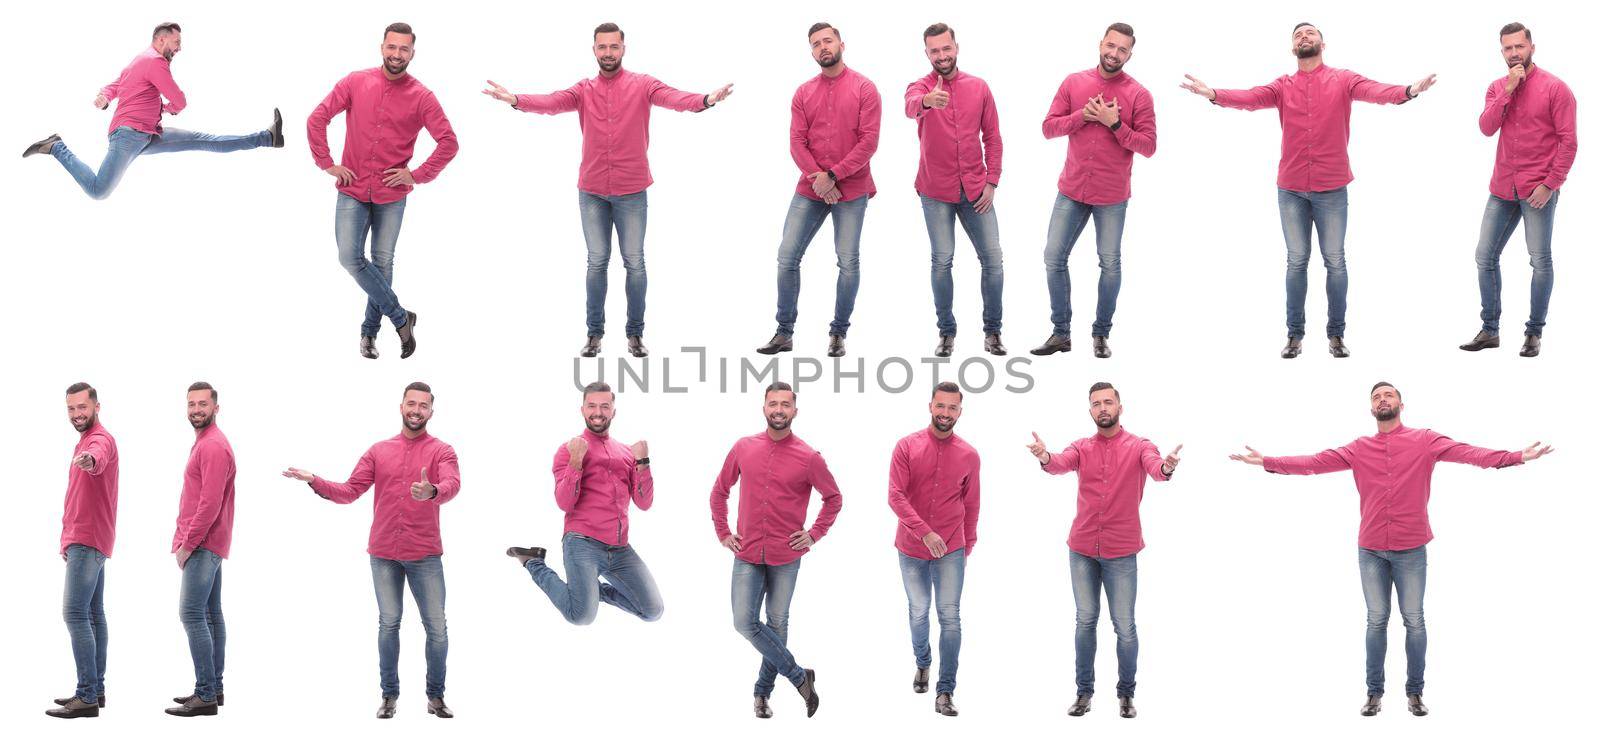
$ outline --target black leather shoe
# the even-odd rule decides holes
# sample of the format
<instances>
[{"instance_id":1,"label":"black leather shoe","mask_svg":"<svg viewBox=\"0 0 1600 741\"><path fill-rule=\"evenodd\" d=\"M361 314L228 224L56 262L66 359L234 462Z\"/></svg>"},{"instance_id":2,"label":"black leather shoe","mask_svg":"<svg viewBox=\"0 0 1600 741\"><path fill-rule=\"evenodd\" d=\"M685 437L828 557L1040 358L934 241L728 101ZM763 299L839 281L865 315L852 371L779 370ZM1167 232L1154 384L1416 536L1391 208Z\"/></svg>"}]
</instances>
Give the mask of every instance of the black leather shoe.
<instances>
[{"instance_id":1,"label":"black leather shoe","mask_svg":"<svg viewBox=\"0 0 1600 741\"><path fill-rule=\"evenodd\" d=\"M845 337L838 335L830 335L829 343L827 353L827 357L842 357L846 354L845 343Z\"/></svg>"},{"instance_id":2,"label":"black leather shoe","mask_svg":"<svg viewBox=\"0 0 1600 741\"><path fill-rule=\"evenodd\" d=\"M1281 352L1280 356L1285 359L1292 359L1297 357L1301 354L1302 348L1302 339L1298 337L1290 336L1286 345Z\"/></svg>"},{"instance_id":3,"label":"black leather shoe","mask_svg":"<svg viewBox=\"0 0 1600 741\"><path fill-rule=\"evenodd\" d=\"M648 351L642 342L642 336L629 336L627 339L629 353L635 357L647 357Z\"/></svg>"},{"instance_id":4,"label":"black leather shoe","mask_svg":"<svg viewBox=\"0 0 1600 741\"><path fill-rule=\"evenodd\" d=\"M445 703L443 697L428 698L427 709L428 713L442 719L449 719L454 717L453 712Z\"/></svg>"},{"instance_id":5,"label":"black leather shoe","mask_svg":"<svg viewBox=\"0 0 1600 741\"><path fill-rule=\"evenodd\" d=\"M181 705L193 699L197 699L195 695L191 694L191 695L180 697L174 697L173 702ZM218 693L216 697L216 704L220 707L225 705L225 693Z\"/></svg>"},{"instance_id":6,"label":"black leather shoe","mask_svg":"<svg viewBox=\"0 0 1600 741\"><path fill-rule=\"evenodd\" d=\"M62 698L57 698L52 701L58 706L64 706L76 699L75 695ZM97 700L96 706L104 710L106 706L105 694L101 694Z\"/></svg>"},{"instance_id":7,"label":"black leather shoe","mask_svg":"<svg viewBox=\"0 0 1600 741\"><path fill-rule=\"evenodd\" d=\"M1537 335L1525 335L1525 341L1519 354L1522 357L1535 357L1540 354L1541 344L1541 336Z\"/></svg>"},{"instance_id":8,"label":"black leather shoe","mask_svg":"<svg viewBox=\"0 0 1600 741\"><path fill-rule=\"evenodd\" d=\"M773 715L767 697L757 695L754 699L754 711L755 717L762 719L770 719Z\"/></svg>"},{"instance_id":9,"label":"black leather shoe","mask_svg":"<svg viewBox=\"0 0 1600 741\"><path fill-rule=\"evenodd\" d=\"M417 316L415 312L407 311L406 323L395 330L401 341L401 359L409 358L416 351L416 340L414 336L414 328L417 321Z\"/></svg>"},{"instance_id":10,"label":"black leather shoe","mask_svg":"<svg viewBox=\"0 0 1600 741\"><path fill-rule=\"evenodd\" d=\"M182 717L214 716L218 714L218 705L215 701L207 702L195 696L192 696L178 706L165 709L166 714Z\"/></svg>"},{"instance_id":11,"label":"black leather shoe","mask_svg":"<svg viewBox=\"0 0 1600 741\"><path fill-rule=\"evenodd\" d=\"M397 698L385 696L376 714L377 719L391 719L395 716L396 710L396 702Z\"/></svg>"},{"instance_id":12,"label":"black leather shoe","mask_svg":"<svg viewBox=\"0 0 1600 741\"><path fill-rule=\"evenodd\" d=\"M1381 695L1369 694L1365 704L1361 707L1360 714L1367 717L1374 716L1380 712L1381 708Z\"/></svg>"},{"instance_id":13,"label":"black leather shoe","mask_svg":"<svg viewBox=\"0 0 1600 741\"><path fill-rule=\"evenodd\" d=\"M1002 343L1000 333L988 333L985 338L984 348L986 352L992 355L1003 356L1007 354L1007 350Z\"/></svg>"},{"instance_id":14,"label":"black leather shoe","mask_svg":"<svg viewBox=\"0 0 1600 741\"><path fill-rule=\"evenodd\" d=\"M25 149L23 155L24 158L37 154L50 154L54 144L61 141L61 137L55 133L45 138L34 143ZM69 716L72 717L85 717L83 716Z\"/></svg>"},{"instance_id":15,"label":"black leather shoe","mask_svg":"<svg viewBox=\"0 0 1600 741\"><path fill-rule=\"evenodd\" d=\"M538 560L542 561L546 558L547 552L545 548L539 547L528 547L526 548L513 546L507 549L506 554L507 555L518 559L520 564L525 564L529 561L534 560Z\"/></svg>"},{"instance_id":16,"label":"black leather shoe","mask_svg":"<svg viewBox=\"0 0 1600 741\"><path fill-rule=\"evenodd\" d=\"M1043 344L1030 350L1031 354L1037 356L1044 356L1059 352L1071 352L1071 341L1070 336L1064 335L1052 334Z\"/></svg>"},{"instance_id":17,"label":"black leather shoe","mask_svg":"<svg viewBox=\"0 0 1600 741\"><path fill-rule=\"evenodd\" d=\"M1429 715L1429 709L1424 705L1420 694L1407 694L1408 705L1408 709L1411 714L1419 717Z\"/></svg>"},{"instance_id":18,"label":"black leather shoe","mask_svg":"<svg viewBox=\"0 0 1600 741\"><path fill-rule=\"evenodd\" d=\"M1073 717L1080 717L1091 711L1091 695L1084 694L1080 694L1069 708L1067 714Z\"/></svg>"},{"instance_id":19,"label":"black leather shoe","mask_svg":"<svg viewBox=\"0 0 1600 741\"><path fill-rule=\"evenodd\" d=\"M579 354L582 357L595 357L599 354L601 347L601 336L596 335L592 335L587 338L586 342Z\"/></svg>"},{"instance_id":20,"label":"black leather shoe","mask_svg":"<svg viewBox=\"0 0 1600 741\"><path fill-rule=\"evenodd\" d=\"M926 693L928 690L930 667L918 667L913 678L912 688L915 693Z\"/></svg>"},{"instance_id":21,"label":"black leather shoe","mask_svg":"<svg viewBox=\"0 0 1600 741\"><path fill-rule=\"evenodd\" d=\"M1108 342L1108 337L1100 336L1093 337L1093 349L1095 358L1109 358L1111 355Z\"/></svg>"},{"instance_id":22,"label":"black leather shoe","mask_svg":"<svg viewBox=\"0 0 1600 741\"><path fill-rule=\"evenodd\" d=\"M1350 354L1341 337L1329 337L1329 352L1335 358L1347 358Z\"/></svg>"},{"instance_id":23,"label":"black leather shoe","mask_svg":"<svg viewBox=\"0 0 1600 741\"><path fill-rule=\"evenodd\" d=\"M775 334L767 343L757 348L756 352L760 354L769 355L785 352L792 351L793 347L792 336L781 334Z\"/></svg>"},{"instance_id":24,"label":"black leather shoe","mask_svg":"<svg viewBox=\"0 0 1600 741\"><path fill-rule=\"evenodd\" d=\"M63 701L57 700L59 707L51 708L44 712L51 717L67 719L87 717L97 717L101 706L84 702L74 696Z\"/></svg>"},{"instance_id":25,"label":"black leather shoe","mask_svg":"<svg viewBox=\"0 0 1600 741\"><path fill-rule=\"evenodd\" d=\"M945 716L954 717L960 714L953 703L952 697L950 693L938 693L934 706L935 712Z\"/></svg>"},{"instance_id":26,"label":"black leather shoe","mask_svg":"<svg viewBox=\"0 0 1600 741\"><path fill-rule=\"evenodd\" d=\"M1120 717L1132 719L1136 717L1137 711L1134 705L1132 697L1119 697L1120 713Z\"/></svg>"},{"instance_id":27,"label":"black leather shoe","mask_svg":"<svg viewBox=\"0 0 1600 741\"><path fill-rule=\"evenodd\" d=\"M271 141L270 146L273 148L281 148L284 146L283 123L280 110L275 107L273 117L273 123L268 129Z\"/></svg>"},{"instance_id":28,"label":"black leather shoe","mask_svg":"<svg viewBox=\"0 0 1600 741\"><path fill-rule=\"evenodd\" d=\"M807 718L814 716L820 704L820 697L815 688L815 670L805 669L805 679L797 686L797 690L807 705Z\"/></svg>"},{"instance_id":29,"label":"black leather shoe","mask_svg":"<svg viewBox=\"0 0 1600 741\"><path fill-rule=\"evenodd\" d=\"M360 339L360 353L362 357L369 359L376 359L380 356L375 345L376 338L362 335Z\"/></svg>"},{"instance_id":30,"label":"black leather shoe","mask_svg":"<svg viewBox=\"0 0 1600 741\"><path fill-rule=\"evenodd\" d=\"M1471 341L1458 347L1463 351L1476 352L1483 349L1499 348L1500 344L1499 338L1496 333L1491 333L1486 330L1480 330Z\"/></svg>"},{"instance_id":31,"label":"black leather shoe","mask_svg":"<svg viewBox=\"0 0 1600 741\"><path fill-rule=\"evenodd\" d=\"M954 335L941 335L938 343L934 351L935 357L949 357L953 354L954 339Z\"/></svg>"}]
</instances>

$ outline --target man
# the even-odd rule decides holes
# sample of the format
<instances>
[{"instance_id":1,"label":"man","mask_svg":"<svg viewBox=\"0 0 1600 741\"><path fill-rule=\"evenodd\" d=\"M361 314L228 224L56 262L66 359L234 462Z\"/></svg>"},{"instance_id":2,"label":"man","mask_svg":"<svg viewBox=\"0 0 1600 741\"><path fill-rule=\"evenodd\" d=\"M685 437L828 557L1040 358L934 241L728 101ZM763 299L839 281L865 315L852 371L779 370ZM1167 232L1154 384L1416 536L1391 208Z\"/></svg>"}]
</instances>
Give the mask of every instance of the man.
<instances>
[{"instance_id":1,"label":"man","mask_svg":"<svg viewBox=\"0 0 1600 741\"><path fill-rule=\"evenodd\" d=\"M801 667L787 647L789 605L795 589L802 556L829 531L842 506L842 495L823 457L793 433L791 426L798 413L796 392L789 383L778 381L767 387L762 410L768 427L764 432L739 439L732 447L711 490L710 503L713 525L720 543L735 554L731 587L734 629L751 642L763 657L755 686L754 712L757 718L773 717L768 701L779 673L793 682L806 704L808 718L816 713L820 700L815 687L815 670ZM736 482L740 486L737 530L728 528L728 495ZM813 489L822 495L822 507L810 529L803 526ZM767 622L762 624L759 613L765 599Z\"/></svg>"},{"instance_id":2,"label":"man","mask_svg":"<svg viewBox=\"0 0 1600 741\"><path fill-rule=\"evenodd\" d=\"M946 716L959 715L953 701L961 642L960 601L966 562L976 542L980 492L978 452L952 431L962 412L962 390L954 382L941 382L935 388L929 405L930 425L899 440L894 449L889 475L888 503L899 521L895 541L908 602L912 645L916 666L912 688L915 693L926 693L932 660L928 620L930 603L936 607L940 628L939 645L940 663L934 711Z\"/></svg>"},{"instance_id":3,"label":"man","mask_svg":"<svg viewBox=\"0 0 1600 741\"><path fill-rule=\"evenodd\" d=\"M99 201L109 196L135 158L141 155L188 151L230 152L263 147L280 148L284 146L281 114L274 108L272 124L266 129L245 135L215 135L161 126L162 115L178 115L188 105L185 96L172 77L169 63L181 49L181 28L176 22L158 24L153 31L151 46L139 54L123 69L118 78L102 88L92 102L95 107L105 111L114 99L118 105L108 129L108 150L97 172L71 152L59 135L53 134L29 146L21 156L48 154L56 158L89 197Z\"/></svg>"},{"instance_id":4,"label":"man","mask_svg":"<svg viewBox=\"0 0 1600 741\"><path fill-rule=\"evenodd\" d=\"M1094 221L1100 272L1095 318L1092 330L1094 355L1098 358L1110 358L1109 335L1121 283L1121 241L1129 198L1133 155L1153 156L1156 148L1156 124L1152 98L1147 89L1124 71L1136 41L1133 28L1125 23L1112 23L1100 41L1098 65L1064 78L1042 125L1046 139L1068 136L1068 149L1048 230L1045 257L1047 287L1051 303L1052 335L1030 353L1040 355L1071 351L1071 286L1068 262L1071 250L1092 216Z\"/></svg>"},{"instance_id":5,"label":"man","mask_svg":"<svg viewBox=\"0 0 1600 741\"><path fill-rule=\"evenodd\" d=\"M834 317L829 330L828 357L844 356L845 340L859 285L859 244L867 202L876 192L870 170L870 159L877 149L881 116L881 98L872 82L843 62L844 46L840 32L825 21L811 25L808 36L812 57L822 71L798 87L791 102L790 155L802 173L785 220L778 256L778 286L777 331L770 341L756 350L763 355L793 350L792 336L798 312L801 259L825 218L832 213L838 271Z\"/></svg>"},{"instance_id":6,"label":"man","mask_svg":"<svg viewBox=\"0 0 1600 741\"><path fill-rule=\"evenodd\" d=\"M924 30L925 53L934 71L908 85L905 96L905 115L917 122L921 156L915 186L920 197L932 249L931 278L939 336L934 356L949 357L953 351L956 323L952 310L953 292L954 225L958 217L980 260L985 351L998 356L1007 354L1000 338L1002 311L1003 268L997 218L992 205L1001 170L1002 146L996 108L991 91L982 79L962 72L957 65L959 47L952 28L937 22Z\"/></svg>"},{"instance_id":7,"label":"man","mask_svg":"<svg viewBox=\"0 0 1600 741\"><path fill-rule=\"evenodd\" d=\"M417 380L406 387L401 405L402 429L398 435L373 444L359 460L345 483L332 482L300 469L289 467L282 475L308 483L316 494L339 505L357 501L370 488L374 490L372 522L368 550L379 613L378 635L381 702L376 718L391 719L396 712L399 693L399 631L403 608L403 592L408 582L424 627L425 637L427 713L446 719L454 717L444 698L448 646L439 508L456 497L460 489L459 466L454 448L426 432L434 411L434 396L429 385Z\"/></svg>"},{"instance_id":8,"label":"man","mask_svg":"<svg viewBox=\"0 0 1600 741\"><path fill-rule=\"evenodd\" d=\"M1404 408L1400 392L1389 382L1378 382L1370 391L1370 409L1379 429L1376 435L1359 438L1343 447L1304 456L1270 457L1246 446L1247 453L1230 455L1230 459L1262 467L1269 472L1301 476L1352 470L1360 499L1361 516L1358 555L1367 610L1366 653L1367 699L1360 712L1365 717L1380 712L1392 588L1397 597L1406 632L1407 679L1405 689L1411 714L1421 716L1429 713L1421 698L1427 641L1423 615L1423 598L1427 566L1426 544L1433 539L1427 512L1433 470L1437 462L1467 463L1483 468L1502 468L1532 461L1553 451L1537 441L1520 452L1491 450L1460 443L1429 429L1404 427L1399 416Z\"/></svg>"},{"instance_id":9,"label":"man","mask_svg":"<svg viewBox=\"0 0 1600 741\"><path fill-rule=\"evenodd\" d=\"M1163 458L1154 443L1125 431L1119 422L1122 409L1119 392L1108 382L1097 382L1090 387L1089 412L1098 434L1076 441L1058 453L1051 454L1036 432L1028 448L1045 472L1055 475L1078 471L1077 511L1068 541L1070 567L1076 611L1075 656L1077 698L1067 713L1075 718L1089 712L1094 691L1094 665L1101 590L1103 586L1117 640L1118 694L1121 718L1135 718L1133 698L1139 644L1134 619L1137 578L1137 554L1144 546L1139 512L1146 477L1160 482L1169 480L1180 460L1181 444Z\"/></svg>"},{"instance_id":10,"label":"man","mask_svg":"<svg viewBox=\"0 0 1600 741\"><path fill-rule=\"evenodd\" d=\"M1337 359L1350 356L1344 341L1347 276L1344 255L1348 185L1353 179L1348 157L1349 124L1352 101L1400 105L1431 88L1437 76L1431 74L1408 86L1381 84L1346 70L1323 65L1324 39L1315 25L1300 22L1292 31L1291 53L1298 59L1298 72L1248 90L1213 89L1188 74L1182 87L1220 106L1245 110L1278 108L1282 130L1282 152L1277 183L1279 210L1288 254L1286 277L1288 342L1279 355L1287 360L1300 356L1305 326L1306 271L1311 249L1311 232L1314 224L1326 271L1329 353Z\"/></svg>"},{"instance_id":11,"label":"man","mask_svg":"<svg viewBox=\"0 0 1600 741\"><path fill-rule=\"evenodd\" d=\"M104 681L107 659L108 630L103 604L106 561L111 555L115 539L119 461L115 439L101 424L98 416L100 409L96 389L82 382L69 385L65 395L69 421L80 436L73 450L63 511L60 553L66 566L63 614L68 629L77 675L77 688L72 696L55 700L56 706L45 713L58 718L96 717L106 703Z\"/></svg>"},{"instance_id":12,"label":"man","mask_svg":"<svg viewBox=\"0 0 1600 741\"><path fill-rule=\"evenodd\" d=\"M221 603L221 562L229 556L234 513L236 464L232 447L216 424L218 392L208 383L201 381L190 384L187 395L187 415L196 435L185 471L172 552L182 573L178 610L187 636L196 678L192 694L172 699L179 704L164 711L178 717L214 716L224 701L223 685L226 633Z\"/></svg>"},{"instance_id":13,"label":"man","mask_svg":"<svg viewBox=\"0 0 1600 741\"><path fill-rule=\"evenodd\" d=\"M376 338L383 317L388 316L401 341L401 358L414 354L416 313L403 308L392 288L394 255L408 195L415 184L432 182L458 152L457 138L435 95L406 71L414 56L415 32L407 23L392 23L386 28L380 50L382 66L353 72L341 79L307 119L307 136L315 165L333 177L338 194L335 218L335 233L340 262L368 297L360 333L359 353L367 359L377 359ZM330 154L326 129L331 119L343 111L346 115L346 136L340 164L335 165ZM419 131L425 128L435 143L434 151L420 167L409 168ZM371 240L371 259L366 256L369 233Z\"/></svg>"},{"instance_id":14,"label":"man","mask_svg":"<svg viewBox=\"0 0 1600 741\"><path fill-rule=\"evenodd\" d=\"M583 387L581 412L587 428L557 449L552 465L555 501L565 515L562 543L566 582L546 564L545 547L509 547L506 554L516 558L569 624L588 625L594 621L600 601L651 623L660 618L664 609L659 590L646 564L628 542L628 511L630 503L647 511L654 501L648 444L643 439L628 446L608 434L615 412L615 395L607 383L597 381Z\"/></svg>"},{"instance_id":15,"label":"man","mask_svg":"<svg viewBox=\"0 0 1600 741\"><path fill-rule=\"evenodd\" d=\"M482 92L521 111L551 115L577 110L583 138L579 183L579 206L588 253L586 287L588 340L580 352L583 357L597 356L604 331L605 309L612 233L615 229L626 273L628 351L637 358L648 355L642 341L647 280L643 250L647 205L646 189L653 183L647 159L651 105L678 111L702 111L724 100L733 91L730 83L708 94L687 93L675 89L650 76L622 69L624 32L614 23L602 23L594 29L592 50L600 72L595 78L583 80L567 89L544 95L516 95L491 80Z\"/></svg>"},{"instance_id":16,"label":"man","mask_svg":"<svg viewBox=\"0 0 1600 741\"><path fill-rule=\"evenodd\" d=\"M1500 34L1502 56L1509 70L1507 76L1490 83L1478 125L1485 137L1501 132L1476 254L1483 326L1478 335L1459 349L1470 351L1498 347L1501 279L1499 258L1519 220L1525 221L1524 232L1532 268L1531 309L1520 356L1538 356L1553 282L1551 243L1555 205L1577 153L1576 101L1568 85L1543 68L1535 66L1531 31L1515 21L1502 27Z\"/></svg>"}]
</instances>

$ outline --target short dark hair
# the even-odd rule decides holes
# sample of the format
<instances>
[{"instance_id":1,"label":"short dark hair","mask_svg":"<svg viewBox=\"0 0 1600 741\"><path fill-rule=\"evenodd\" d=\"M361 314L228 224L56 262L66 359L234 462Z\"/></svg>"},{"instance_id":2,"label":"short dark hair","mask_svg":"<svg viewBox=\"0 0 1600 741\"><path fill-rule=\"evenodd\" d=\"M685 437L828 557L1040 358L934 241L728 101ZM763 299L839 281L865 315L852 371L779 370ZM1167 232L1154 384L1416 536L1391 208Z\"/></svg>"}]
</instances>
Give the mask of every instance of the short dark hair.
<instances>
[{"instance_id":1,"label":"short dark hair","mask_svg":"<svg viewBox=\"0 0 1600 741\"><path fill-rule=\"evenodd\" d=\"M1385 381L1380 381L1373 385L1373 386L1369 392L1369 395L1378 389L1384 387L1388 387L1395 390L1397 397L1403 398L1403 396L1399 390L1392 383Z\"/></svg>"},{"instance_id":2,"label":"short dark hair","mask_svg":"<svg viewBox=\"0 0 1600 741\"><path fill-rule=\"evenodd\" d=\"M1299 28L1307 26L1310 26L1317 30L1320 35L1320 28L1316 27L1314 23L1308 22L1300 22L1294 26L1291 32L1292 34L1298 31Z\"/></svg>"},{"instance_id":3,"label":"short dark hair","mask_svg":"<svg viewBox=\"0 0 1600 741\"><path fill-rule=\"evenodd\" d=\"M940 22L933 24L926 28L923 34L924 39L940 35L948 32L951 36L952 42L956 38L953 29L945 23Z\"/></svg>"},{"instance_id":4,"label":"short dark hair","mask_svg":"<svg viewBox=\"0 0 1600 741\"><path fill-rule=\"evenodd\" d=\"M1133 27L1127 23L1119 22L1111 24L1107 27L1103 37L1111 32L1116 32L1120 34L1130 37L1130 48L1136 44L1136 40Z\"/></svg>"},{"instance_id":5,"label":"short dark hair","mask_svg":"<svg viewBox=\"0 0 1600 741\"><path fill-rule=\"evenodd\" d=\"M957 383L949 381L945 381L937 384L934 388L931 398L941 392L958 394L958 398L965 398L961 388Z\"/></svg>"},{"instance_id":6,"label":"short dark hair","mask_svg":"<svg viewBox=\"0 0 1600 741\"><path fill-rule=\"evenodd\" d=\"M196 381L189 386L187 390L189 392L200 391L204 390L210 392L211 399L214 404L218 402L218 392L212 385L204 381Z\"/></svg>"},{"instance_id":7,"label":"short dark hair","mask_svg":"<svg viewBox=\"0 0 1600 741\"><path fill-rule=\"evenodd\" d=\"M1531 43L1532 41L1531 31L1526 26L1519 22L1511 22L1502 27L1499 35L1502 37L1519 32L1523 32L1527 41Z\"/></svg>"},{"instance_id":8,"label":"short dark hair","mask_svg":"<svg viewBox=\"0 0 1600 741\"><path fill-rule=\"evenodd\" d=\"M1092 384L1089 390L1090 398L1094 393L1105 390L1112 390L1117 400L1120 401L1120 392L1109 382L1102 381Z\"/></svg>"},{"instance_id":9,"label":"short dark hair","mask_svg":"<svg viewBox=\"0 0 1600 741\"><path fill-rule=\"evenodd\" d=\"M161 36L173 33L181 33L182 29L177 22L164 22L155 26L152 35L152 41Z\"/></svg>"},{"instance_id":10,"label":"short dark hair","mask_svg":"<svg viewBox=\"0 0 1600 741\"><path fill-rule=\"evenodd\" d=\"M395 22L387 26L385 30L385 37L390 33L394 33L408 35L411 39L411 43L415 45L416 35L409 24L402 22Z\"/></svg>"},{"instance_id":11,"label":"short dark hair","mask_svg":"<svg viewBox=\"0 0 1600 741\"><path fill-rule=\"evenodd\" d=\"M797 399L797 395L792 385L787 382L779 381L775 381L765 389L765 396L777 391L786 391L790 392L792 397Z\"/></svg>"},{"instance_id":12,"label":"short dark hair","mask_svg":"<svg viewBox=\"0 0 1600 741\"><path fill-rule=\"evenodd\" d=\"M584 386L582 390L582 395L585 399L589 394L596 393L610 393L615 399L615 393L610 385L603 381L594 381Z\"/></svg>"},{"instance_id":13,"label":"short dark hair","mask_svg":"<svg viewBox=\"0 0 1600 741\"><path fill-rule=\"evenodd\" d=\"M412 391L417 391L429 394L431 404L434 399L434 394L429 384L421 381L414 381L406 386L403 395Z\"/></svg>"},{"instance_id":14,"label":"short dark hair","mask_svg":"<svg viewBox=\"0 0 1600 741\"><path fill-rule=\"evenodd\" d=\"M833 26L829 23L819 21L811 26L807 33L808 41L812 35L820 31L825 30L833 30L835 38L842 41L842 34Z\"/></svg>"},{"instance_id":15,"label":"short dark hair","mask_svg":"<svg viewBox=\"0 0 1600 741\"><path fill-rule=\"evenodd\" d=\"M618 33L621 40L625 40L625 34L616 23L606 22L598 25L594 30L593 37L597 37L600 33Z\"/></svg>"},{"instance_id":16,"label":"short dark hair","mask_svg":"<svg viewBox=\"0 0 1600 741\"><path fill-rule=\"evenodd\" d=\"M78 382L69 386L66 390L66 395L69 396L82 392L87 391L91 401L97 401L97 393L96 389L86 382Z\"/></svg>"}]
</instances>

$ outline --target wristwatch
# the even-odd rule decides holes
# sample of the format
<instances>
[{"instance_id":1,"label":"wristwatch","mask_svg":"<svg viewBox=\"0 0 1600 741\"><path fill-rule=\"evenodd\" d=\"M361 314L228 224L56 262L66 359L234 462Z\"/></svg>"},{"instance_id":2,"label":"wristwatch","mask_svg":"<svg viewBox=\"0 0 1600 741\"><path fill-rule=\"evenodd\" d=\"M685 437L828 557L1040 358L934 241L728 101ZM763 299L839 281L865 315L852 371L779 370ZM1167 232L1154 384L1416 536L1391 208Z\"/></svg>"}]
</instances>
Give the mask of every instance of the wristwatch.
<instances>
[{"instance_id":1,"label":"wristwatch","mask_svg":"<svg viewBox=\"0 0 1600 741\"><path fill-rule=\"evenodd\" d=\"M644 456L646 457L639 458L635 460L635 466L644 466L650 464L650 456Z\"/></svg>"}]
</instances>

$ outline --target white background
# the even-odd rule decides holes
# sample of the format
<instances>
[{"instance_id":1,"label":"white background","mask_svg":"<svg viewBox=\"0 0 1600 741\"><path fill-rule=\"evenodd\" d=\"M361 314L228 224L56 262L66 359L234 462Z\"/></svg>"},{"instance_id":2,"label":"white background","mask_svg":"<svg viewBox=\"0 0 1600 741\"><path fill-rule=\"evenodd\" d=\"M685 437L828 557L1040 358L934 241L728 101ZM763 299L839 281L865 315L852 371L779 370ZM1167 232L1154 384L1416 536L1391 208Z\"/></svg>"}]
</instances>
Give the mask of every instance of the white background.
<instances>
[{"instance_id":1,"label":"white background","mask_svg":"<svg viewBox=\"0 0 1600 741\"><path fill-rule=\"evenodd\" d=\"M10 505L0 527L8 574L0 717L22 737L202 733L159 711L192 682L168 547L189 440L182 391L196 378L214 382L240 468L233 557L224 565L230 705L210 724L242 739L367 729L377 703L374 605L365 550L371 500L340 508L277 475L288 464L340 478L369 444L396 432L401 387L421 377L439 392L432 431L457 447L465 488L443 511L451 645L448 699L461 717L442 728L422 712L422 633L407 599L400 718L381 729L391 735L687 735L963 732L1366 737L1578 734L1592 686L1593 525L1591 340L1594 225L1586 153L1563 190L1555 233L1556 289L1542 358L1516 357L1529 275L1520 231L1505 252L1505 347L1471 356L1454 349L1478 328L1473 254L1495 145L1475 128L1486 84L1504 72L1495 34L1511 9L1501 4L1122 4L1113 10L986 4L747 6L729 3L558 5L396 2L381 8L168 2L54 9L63 24L5 11L14 65L3 162L6 467ZM850 358L921 357L935 342L923 219L912 189L918 143L899 103L905 84L927 72L919 31L935 20L957 28L963 69L987 79L998 101L1007 151L997 206L1008 265L1006 341L1020 355L1050 331L1040 254L1066 142L1042 140L1038 125L1062 76L1091 66L1104 25L1127 20L1140 39L1127 70L1154 92L1160 128L1156 157L1136 162L1112 360L1096 361L1087 348L1095 277L1091 232L1073 259L1079 350L1031 364L1032 392L971 394L958 430L985 459L980 545L967 571L958 720L939 718L908 687L912 667L884 484L893 441L925 424L926 365L907 394L802 388L796 431L828 457L847 500L837 525L805 561L791 616L792 649L818 671L823 707L815 719L780 685L772 722L749 718L757 655L729 623L729 565L708 521L707 492L730 443L761 428L758 393L622 393L615 434L652 440L657 507L633 517L633 541L660 581L667 615L648 625L606 607L592 627L569 627L502 550L509 544L558 544L548 456L580 428L571 355L583 341L583 247L576 210L577 120L517 114L477 93L488 76L518 91L548 92L595 73L588 40L596 22L615 19L628 31L627 66L693 92L736 82L732 98L706 114L653 114L648 339L655 358L689 367L682 345L737 359L771 334L775 246L798 172L787 155L788 104L795 86L815 74L804 31L820 18L842 29L848 63L875 81L886 99ZM1430 718L1405 715L1400 619L1393 619L1387 711L1362 719L1364 610L1356 566L1357 498L1349 476L1275 478L1225 459L1246 443L1269 453L1310 453L1371 432L1366 389L1382 377L1405 392L1405 421L1499 449L1551 441L1559 452L1536 465L1495 472L1443 465L1435 476L1428 596ZM332 180L311 165L302 121L342 74L377 64L381 28L403 18L419 31L413 73L437 93L462 142L459 157L410 199L397 260L397 293L420 315L418 355L404 362L386 324L377 363L355 354L362 297L335 259ZM1248 87L1293 70L1288 32L1301 19L1321 24L1331 64L1402 85L1437 71L1438 87L1404 107L1358 106L1353 116L1348 361L1322 351L1322 266L1313 259L1306 357L1281 361L1283 248L1274 190L1279 134L1275 113L1222 111L1176 87L1187 71L1218 87ZM1070 720L1073 615L1064 544L1076 480L1043 476L1023 447L1035 429L1055 448L1091 432L1084 391L1103 378L1122 388L1127 428L1186 455L1176 480L1149 486L1138 614L1142 649L1136 722L1115 717L1113 632L1102 620L1096 712ZM77 379L95 383L122 454L118 547L107 567L111 706L99 720L61 726L39 713L74 683L60 612L59 511L72 442L60 391ZM166 19L186 28L173 71L190 104L170 125L224 134L258 130L276 104L286 115L287 149L139 158L109 201L91 203L49 157L15 160L16 148L56 131L87 161L99 162L108 118L89 102ZM1513 9L1536 32L1537 58L1587 101L1596 89L1584 9L1547 2ZM797 350L821 355L835 279L828 226L807 260ZM962 355L981 352L977 263L960 236L955 280ZM622 267L613 262L608 356L622 350Z\"/></svg>"}]
</instances>

